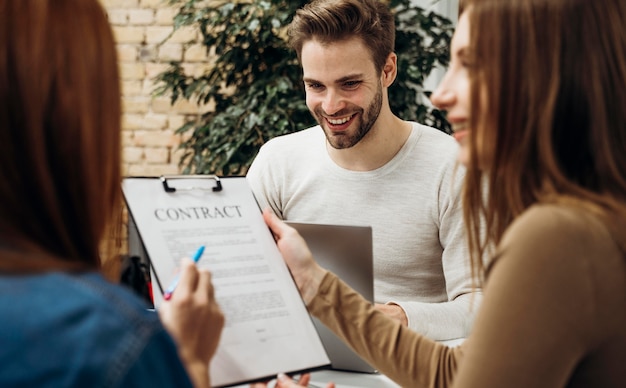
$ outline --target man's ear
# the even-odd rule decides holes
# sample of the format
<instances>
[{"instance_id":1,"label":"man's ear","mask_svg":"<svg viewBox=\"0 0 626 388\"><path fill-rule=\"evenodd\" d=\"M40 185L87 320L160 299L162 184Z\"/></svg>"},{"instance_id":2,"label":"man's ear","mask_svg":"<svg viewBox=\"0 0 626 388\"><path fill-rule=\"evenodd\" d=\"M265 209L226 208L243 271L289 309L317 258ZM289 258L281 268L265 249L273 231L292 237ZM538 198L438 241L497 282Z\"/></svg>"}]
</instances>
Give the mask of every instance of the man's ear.
<instances>
[{"instance_id":1,"label":"man's ear","mask_svg":"<svg viewBox=\"0 0 626 388\"><path fill-rule=\"evenodd\" d=\"M397 55L392 52L387 58L382 70L381 75L382 87L389 87L395 81L397 74Z\"/></svg>"}]
</instances>

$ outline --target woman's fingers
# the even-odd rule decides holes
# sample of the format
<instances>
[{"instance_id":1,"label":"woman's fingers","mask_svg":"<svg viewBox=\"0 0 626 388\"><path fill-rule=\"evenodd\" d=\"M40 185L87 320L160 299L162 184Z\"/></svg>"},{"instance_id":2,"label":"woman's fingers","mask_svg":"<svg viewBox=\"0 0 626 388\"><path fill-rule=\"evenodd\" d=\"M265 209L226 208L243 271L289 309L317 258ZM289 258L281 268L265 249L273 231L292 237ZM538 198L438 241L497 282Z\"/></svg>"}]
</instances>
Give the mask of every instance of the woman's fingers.
<instances>
[{"instance_id":1,"label":"woman's fingers","mask_svg":"<svg viewBox=\"0 0 626 388\"><path fill-rule=\"evenodd\" d=\"M199 297L201 301L209 303L216 303L214 293L214 288L212 284L212 280L211 273L207 270L200 270L198 276L197 292Z\"/></svg>"},{"instance_id":2,"label":"woman's fingers","mask_svg":"<svg viewBox=\"0 0 626 388\"><path fill-rule=\"evenodd\" d=\"M199 278L199 274L194 262L188 258L183 258L181 261L180 274L178 283L176 287L176 291L172 294L172 298L176 297L176 295L179 295L179 298L186 298L193 294L197 286Z\"/></svg>"}]
</instances>

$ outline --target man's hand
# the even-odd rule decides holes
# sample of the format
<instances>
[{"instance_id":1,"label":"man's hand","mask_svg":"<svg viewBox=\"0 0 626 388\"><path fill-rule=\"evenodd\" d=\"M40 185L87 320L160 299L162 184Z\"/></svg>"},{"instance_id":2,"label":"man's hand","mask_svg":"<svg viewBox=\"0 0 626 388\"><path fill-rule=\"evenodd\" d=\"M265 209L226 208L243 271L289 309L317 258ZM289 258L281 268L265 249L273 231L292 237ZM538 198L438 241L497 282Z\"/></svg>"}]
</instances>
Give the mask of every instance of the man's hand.
<instances>
[{"instance_id":1,"label":"man's hand","mask_svg":"<svg viewBox=\"0 0 626 388\"><path fill-rule=\"evenodd\" d=\"M393 304L380 304L378 303L374 305L378 310L382 312L388 316L400 322L405 326L408 326L408 319L403 309L399 305Z\"/></svg>"}]
</instances>

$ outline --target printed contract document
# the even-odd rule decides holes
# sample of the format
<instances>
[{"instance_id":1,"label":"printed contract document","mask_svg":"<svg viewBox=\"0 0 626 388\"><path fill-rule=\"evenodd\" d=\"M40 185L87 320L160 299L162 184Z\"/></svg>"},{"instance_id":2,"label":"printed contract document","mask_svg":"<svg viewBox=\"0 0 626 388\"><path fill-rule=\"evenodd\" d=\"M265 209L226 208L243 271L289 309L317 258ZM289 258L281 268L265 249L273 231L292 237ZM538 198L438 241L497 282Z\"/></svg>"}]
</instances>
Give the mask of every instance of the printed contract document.
<instances>
[{"instance_id":1,"label":"printed contract document","mask_svg":"<svg viewBox=\"0 0 626 388\"><path fill-rule=\"evenodd\" d=\"M218 387L236 385L273 377L279 372L292 373L328 366L330 362L290 273L263 218L245 177L219 178L211 176L176 176L156 178L124 178L122 187L125 199L151 263L154 302L157 309L163 301L163 292L176 276L181 258L190 257L204 244L205 250L197 265L210 270L217 300L225 315L225 326L216 355L211 363L210 369L212 385Z\"/></svg>"}]
</instances>

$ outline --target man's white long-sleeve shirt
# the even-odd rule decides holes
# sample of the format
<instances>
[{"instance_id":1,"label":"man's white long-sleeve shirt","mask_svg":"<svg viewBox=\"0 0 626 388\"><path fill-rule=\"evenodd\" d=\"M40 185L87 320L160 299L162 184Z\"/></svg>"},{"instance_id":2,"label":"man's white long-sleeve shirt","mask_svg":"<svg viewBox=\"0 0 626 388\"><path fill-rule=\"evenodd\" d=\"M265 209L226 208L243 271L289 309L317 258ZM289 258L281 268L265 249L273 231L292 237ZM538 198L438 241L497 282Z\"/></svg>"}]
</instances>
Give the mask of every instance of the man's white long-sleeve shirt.
<instances>
[{"instance_id":1,"label":"man's white long-sleeve shirt","mask_svg":"<svg viewBox=\"0 0 626 388\"><path fill-rule=\"evenodd\" d=\"M353 171L342 168L335 164L327 153L324 132L319 126L272 139L263 146L248 172L247 179L261 208L270 207L281 219L303 222L371 226L373 230L375 297L377 303L395 302L407 313L409 327L436 341L467 337L480 300L480 292L473 292L467 247L462 217L461 191L464 169L456 163L458 146L452 137L429 127L412 122L412 132L404 145L394 158L380 168L370 171Z\"/></svg>"}]
</instances>

